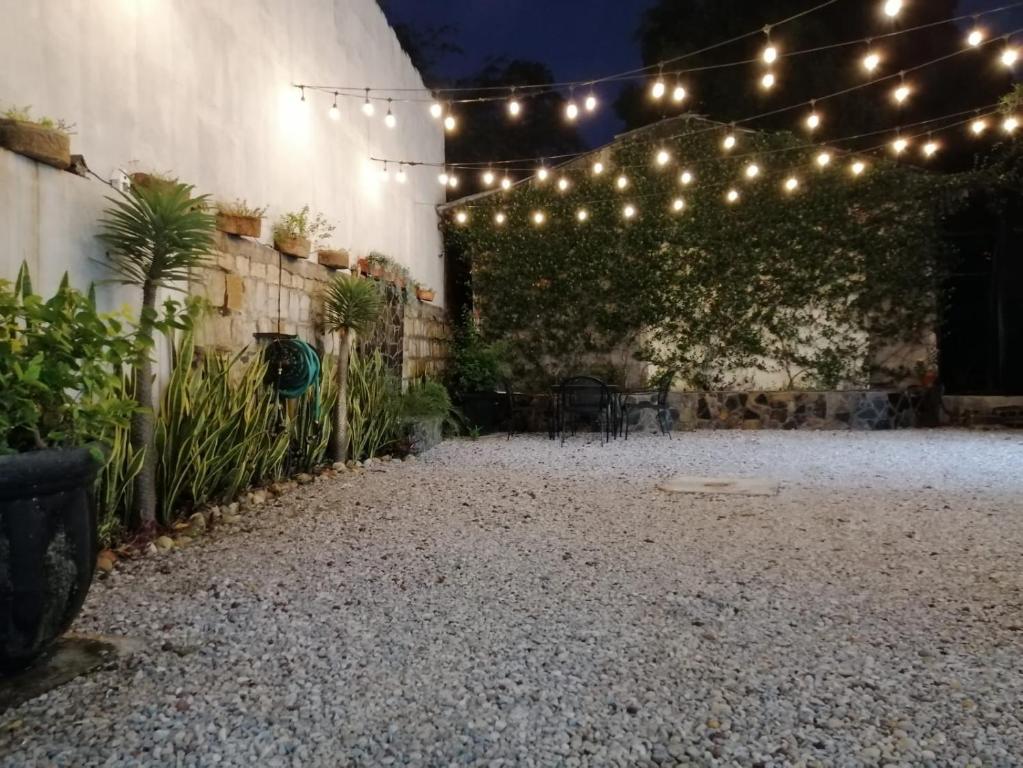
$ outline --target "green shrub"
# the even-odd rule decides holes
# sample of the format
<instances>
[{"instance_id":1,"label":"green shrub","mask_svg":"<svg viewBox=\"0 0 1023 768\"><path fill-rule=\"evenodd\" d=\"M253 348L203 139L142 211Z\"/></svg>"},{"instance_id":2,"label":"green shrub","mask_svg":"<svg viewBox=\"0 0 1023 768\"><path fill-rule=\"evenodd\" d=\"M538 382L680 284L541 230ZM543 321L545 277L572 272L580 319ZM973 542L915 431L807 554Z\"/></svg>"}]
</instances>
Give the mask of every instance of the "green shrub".
<instances>
[{"instance_id":1,"label":"green shrub","mask_svg":"<svg viewBox=\"0 0 1023 768\"><path fill-rule=\"evenodd\" d=\"M438 418L447 418L452 411L452 403L446 387L439 382L427 379L423 379L411 383L401 399L401 413L404 420L409 421Z\"/></svg>"},{"instance_id":2,"label":"green shrub","mask_svg":"<svg viewBox=\"0 0 1023 768\"><path fill-rule=\"evenodd\" d=\"M400 383L394 375L390 373L380 351L366 357L353 350L350 360L348 387L349 456L357 461L372 457L395 439L400 423L401 410Z\"/></svg>"},{"instance_id":3,"label":"green shrub","mask_svg":"<svg viewBox=\"0 0 1023 768\"><path fill-rule=\"evenodd\" d=\"M456 396L468 393L492 391L499 386L504 370L503 360L504 350L501 344L485 342L471 316L467 313L455 336L447 381L448 387Z\"/></svg>"},{"instance_id":4,"label":"green shrub","mask_svg":"<svg viewBox=\"0 0 1023 768\"><path fill-rule=\"evenodd\" d=\"M309 472L325 463L332 430L332 415L337 395L335 363L324 361L321 365L319 384L310 388L292 404L288 405L289 467L293 472Z\"/></svg>"}]
</instances>

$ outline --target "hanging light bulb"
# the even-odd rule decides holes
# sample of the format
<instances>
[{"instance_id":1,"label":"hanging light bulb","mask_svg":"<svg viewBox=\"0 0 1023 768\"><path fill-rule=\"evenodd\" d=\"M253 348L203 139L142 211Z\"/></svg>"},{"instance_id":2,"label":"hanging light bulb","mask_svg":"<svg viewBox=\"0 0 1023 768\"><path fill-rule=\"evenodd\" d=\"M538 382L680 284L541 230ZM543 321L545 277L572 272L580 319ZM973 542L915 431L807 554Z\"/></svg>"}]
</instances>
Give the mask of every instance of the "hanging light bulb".
<instances>
[{"instance_id":1,"label":"hanging light bulb","mask_svg":"<svg viewBox=\"0 0 1023 768\"><path fill-rule=\"evenodd\" d=\"M669 163L671 157L669 152L665 149L660 149L655 156L655 160L658 165L663 167Z\"/></svg>"},{"instance_id":2,"label":"hanging light bulb","mask_svg":"<svg viewBox=\"0 0 1023 768\"><path fill-rule=\"evenodd\" d=\"M1011 68L1016 64L1019 58L1019 53L1018 49L1010 46L1007 41L1006 46L1001 55L1000 59L1003 65Z\"/></svg>"},{"instance_id":3,"label":"hanging light bulb","mask_svg":"<svg viewBox=\"0 0 1023 768\"><path fill-rule=\"evenodd\" d=\"M816 162L819 167L824 168L830 164L832 157L830 153L826 151L823 151L818 154L816 158Z\"/></svg>"},{"instance_id":4,"label":"hanging light bulb","mask_svg":"<svg viewBox=\"0 0 1023 768\"><path fill-rule=\"evenodd\" d=\"M396 175L396 181L400 184L405 184L407 181L407 175L402 165L399 165L399 169Z\"/></svg>"},{"instance_id":5,"label":"hanging light bulb","mask_svg":"<svg viewBox=\"0 0 1023 768\"><path fill-rule=\"evenodd\" d=\"M745 174L748 179L752 180L758 177L760 173L760 169L758 165L754 163L750 163L745 169Z\"/></svg>"},{"instance_id":6,"label":"hanging light bulb","mask_svg":"<svg viewBox=\"0 0 1023 768\"><path fill-rule=\"evenodd\" d=\"M632 219L636 215L637 211L634 205L630 204L626 204L623 208L623 214L624 218L628 219Z\"/></svg>"},{"instance_id":7,"label":"hanging light bulb","mask_svg":"<svg viewBox=\"0 0 1023 768\"><path fill-rule=\"evenodd\" d=\"M985 41L985 33L979 26L975 26L968 35L967 40L968 45L975 48L980 46Z\"/></svg>"},{"instance_id":8,"label":"hanging light bulb","mask_svg":"<svg viewBox=\"0 0 1023 768\"><path fill-rule=\"evenodd\" d=\"M501 183L501 189L508 191L512 186L512 181L507 175L502 178Z\"/></svg>"},{"instance_id":9,"label":"hanging light bulb","mask_svg":"<svg viewBox=\"0 0 1023 768\"><path fill-rule=\"evenodd\" d=\"M453 189L458 187L459 183L459 180L457 176L452 173L449 178L449 182L448 183L449 187Z\"/></svg>"},{"instance_id":10,"label":"hanging light bulb","mask_svg":"<svg viewBox=\"0 0 1023 768\"><path fill-rule=\"evenodd\" d=\"M584 208L577 210L576 216L577 220L581 222L585 222L589 216L588 211Z\"/></svg>"},{"instance_id":11,"label":"hanging light bulb","mask_svg":"<svg viewBox=\"0 0 1023 768\"><path fill-rule=\"evenodd\" d=\"M898 137L891 143L891 148L896 155L902 154L909 146L909 141L902 137Z\"/></svg>"},{"instance_id":12,"label":"hanging light bulb","mask_svg":"<svg viewBox=\"0 0 1023 768\"><path fill-rule=\"evenodd\" d=\"M764 63L769 65L774 63L778 58L778 49L772 44L769 43L764 49L762 53L762 59Z\"/></svg>"},{"instance_id":13,"label":"hanging light bulb","mask_svg":"<svg viewBox=\"0 0 1023 768\"><path fill-rule=\"evenodd\" d=\"M545 166L541 165L536 174L537 178L540 182L546 181L549 176L549 171Z\"/></svg>"},{"instance_id":14,"label":"hanging light bulb","mask_svg":"<svg viewBox=\"0 0 1023 768\"><path fill-rule=\"evenodd\" d=\"M805 124L808 130L813 131L819 127L821 123L821 118L814 108L814 103L811 101L812 112L805 118Z\"/></svg>"},{"instance_id":15,"label":"hanging light bulb","mask_svg":"<svg viewBox=\"0 0 1023 768\"><path fill-rule=\"evenodd\" d=\"M497 212L495 215L494 220L497 225L503 225L506 221L506 215L502 212Z\"/></svg>"},{"instance_id":16,"label":"hanging light bulb","mask_svg":"<svg viewBox=\"0 0 1023 768\"><path fill-rule=\"evenodd\" d=\"M604 164L600 161L595 161L592 166L592 173L595 175L599 175L603 173L605 169Z\"/></svg>"},{"instance_id":17,"label":"hanging light bulb","mask_svg":"<svg viewBox=\"0 0 1023 768\"><path fill-rule=\"evenodd\" d=\"M733 133L729 133L724 139L722 143L723 149L726 151L730 151L736 146L737 142L737 138Z\"/></svg>"},{"instance_id":18,"label":"hanging light bulb","mask_svg":"<svg viewBox=\"0 0 1023 768\"><path fill-rule=\"evenodd\" d=\"M532 219L535 225L540 226L545 222L546 218L545 214L541 211L537 211L532 214Z\"/></svg>"},{"instance_id":19,"label":"hanging light bulb","mask_svg":"<svg viewBox=\"0 0 1023 768\"><path fill-rule=\"evenodd\" d=\"M1019 128L1019 122L1018 118L1014 116L1010 116L1005 119L1002 126L1004 132L1008 134L1012 134Z\"/></svg>"},{"instance_id":20,"label":"hanging light bulb","mask_svg":"<svg viewBox=\"0 0 1023 768\"><path fill-rule=\"evenodd\" d=\"M899 86L893 91L893 99L899 104L904 103L912 93L910 86L905 83L904 79L902 79Z\"/></svg>"},{"instance_id":21,"label":"hanging light bulb","mask_svg":"<svg viewBox=\"0 0 1023 768\"><path fill-rule=\"evenodd\" d=\"M683 171L679 178L680 185L687 186L691 184L694 178L693 174L689 170Z\"/></svg>"},{"instance_id":22,"label":"hanging light bulb","mask_svg":"<svg viewBox=\"0 0 1023 768\"><path fill-rule=\"evenodd\" d=\"M762 77L760 83L762 89L769 90L775 86L776 82L776 78L773 72L767 72Z\"/></svg>"},{"instance_id":23,"label":"hanging light bulb","mask_svg":"<svg viewBox=\"0 0 1023 768\"><path fill-rule=\"evenodd\" d=\"M854 161L850 167L850 171L853 176L859 176L863 174L866 169L866 164L862 161Z\"/></svg>"},{"instance_id":24,"label":"hanging light bulb","mask_svg":"<svg viewBox=\"0 0 1023 768\"><path fill-rule=\"evenodd\" d=\"M925 157L928 158L932 157L940 149L940 145L936 142L932 140L930 140L924 144L922 148L922 151Z\"/></svg>"},{"instance_id":25,"label":"hanging light bulb","mask_svg":"<svg viewBox=\"0 0 1023 768\"><path fill-rule=\"evenodd\" d=\"M655 100L659 100L662 99L666 91L666 85L661 75L658 75L658 79L652 84L650 92L651 98Z\"/></svg>"},{"instance_id":26,"label":"hanging light bulb","mask_svg":"<svg viewBox=\"0 0 1023 768\"><path fill-rule=\"evenodd\" d=\"M380 178L382 182L387 183L390 178L387 162L385 161L382 169L380 174Z\"/></svg>"},{"instance_id":27,"label":"hanging light bulb","mask_svg":"<svg viewBox=\"0 0 1023 768\"><path fill-rule=\"evenodd\" d=\"M672 203L672 210L676 212L680 212L684 210L685 206L685 201L681 198L676 198Z\"/></svg>"},{"instance_id":28,"label":"hanging light bulb","mask_svg":"<svg viewBox=\"0 0 1023 768\"><path fill-rule=\"evenodd\" d=\"M370 89L367 88L365 92L365 99L361 109L363 113L366 117L372 117L375 112L375 108L370 99Z\"/></svg>"},{"instance_id":29,"label":"hanging light bulb","mask_svg":"<svg viewBox=\"0 0 1023 768\"><path fill-rule=\"evenodd\" d=\"M304 107L306 100L304 86L299 86L300 90L300 102Z\"/></svg>"},{"instance_id":30,"label":"hanging light bulb","mask_svg":"<svg viewBox=\"0 0 1023 768\"><path fill-rule=\"evenodd\" d=\"M565 114L566 118L569 122L573 122L578 118L579 110L574 100L570 100L565 108Z\"/></svg>"},{"instance_id":31,"label":"hanging light bulb","mask_svg":"<svg viewBox=\"0 0 1023 768\"><path fill-rule=\"evenodd\" d=\"M468 214L464 210L460 210L455 214L456 221L460 224L465 224L468 220Z\"/></svg>"},{"instance_id":32,"label":"hanging light bulb","mask_svg":"<svg viewBox=\"0 0 1023 768\"><path fill-rule=\"evenodd\" d=\"M591 112L595 111L599 103L595 93L591 86L591 89L584 102L584 106L587 112Z\"/></svg>"},{"instance_id":33,"label":"hanging light bulb","mask_svg":"<svg viewBox=\"0 0 1023 768\"><path fill-rule=\"evenodd\" d=\"M439 183L443 186L447 186L450 181L450 175L446 171L442 171L437 178Z\"/></svg>"},{"instance_id":34,"label":"hanging light bulb","mask_svg":"<svg viewBox=\"0 0 1023 768\"><path fill-rule=\"evenodd\" d=\"M429 109L430 114L433 119L440 119L443 114L443 108L437 99L436 93L432 93L433 101L430 106Z\"/></svg>"},{"instance_id":35,"label":"hanging light bulb","mask_svg":"<svg viewBox=\"0 0 1023 768\"><path fill-rule=\"evenodd\" d=\"M447 132L453 132L457 126L457 121L451 110L451 102L448 103L447 113L444 119L444 127Z\"/></svg>"},{"instance_id":36,"label":"hanging light bulb","mask_svg":"<svg viewBox=\"0 0 1023 768\"><path fill-rule=\"evenodd\" d=\"M982 118L977 118L971 123L970 128L971 132L976 136L980 136L986 131L988 124L986 120Z\"/></svg>"},{"instance_id":37,"label":"hanging light bulb","mask_svg":"<svg viewBox=\"0 0 1023 768\"><path fill-rule=\"evenodd\" d=\"M884 14L891 18L895 18L902 11L903 5L903 0L885 0L883 8Z\"/></svg>"},{"instance_id":38,"label":"hanging light bulb","mask_svg":"<svg viewBox=\"0 0 1023 768\"><path fill-rule=\"evenodd\" d=\"M681 103L687 98L687 92L685 87L680 84L676 84L673 89L672 94L672 100L676 103Z\"/></svg>"},{"instance_id":39,"label":"hanging light bulb","mask_svg":"<svg viewBox=\"0 0 1023 768\"><path fill-rule=\"evenodd\" d=\"M796 191L799 186L799 180L795 177L791 177L786 180L784 184L784 188L787 192L791 193Z\"/></svg>"},{"instance_id":40,"label":"hanging light bulb","mask_svg":"<svg viewBox=\"0 0 1023 768\"><path fill-rule=\"evenodd\" d=\"M397 122L396 118L393 113L391 106L392 100L388 97L388 110L384 122L387 127L392 129L396 126Z\"/></svg>"},{"instance_id":41,"label":"hanging light bulb","mask_svg":"<svg viewBox=\"0 0 1023 768\"><path fill-rule=\"evenodd\" d=\"M335 90L333 104L330 108L328 113L330 118L336 121L340 119L340 111L337 102L338 94Z\"/></svg>"},{"instance_id":42,"label":"hanging light bulb","mask_svg":"<svg viewBox=\"0 0 1023 768\"><path fill-rule=\"evenodd\" d=\"M565 177L560 177L557 184L559 191L563 192L567 191L570 185L569 180Z\"/></svg>"},{"instance_id":43,"label":"hanging light bulb","mask_svg":"<svg viewBox=\"0 0 1023 768\"><path fill-rule=\"evenodd\" d=\"M513 98L508 102L507 108L510 116L515 117L519 116L521 109L521 104L517 99Z\"/></svg>"},{"instance_id":44,"label":"hanging light bulb","mask_svg":"<svg viewBox=\"0 0 1023 768\"><path fill-rule=\"evenodd\" d=\"M495 180L495 176L493 172L489 169L482 174L482 180L485 186L492 186Z\"/></svg>"},{"instance_id":45,"label":"hanging light bulb","mask_svg":"<svg viewBox=\"0 0 1023 768\"><path fill-rule=\"evenodd\" d=\"M878 68L881 62L881 58L879 54L873 51L869 51L863 58L862 63L863 68L869 73L875 72Z\"/></svg>"},{"instance_id":46,"label":"hanging light bulb","mask_svg":"<svg viewBox=\"0 0 1023 768\"><path fill-rule=\"evenodd\" d=\"M623 190L627 188L629 184L628 178L623 174L618 177L616 181L616 185L619 190Z\"/></svg>"},{"instance_id":47,"label":"hanging light bulb","mask_svg":"<svg viewBox=\"0 0 1023 768\"><path fill-rule=\"evenodd\" d=\"M739 200L740 196L738 190L734 189L730 189L726 195L726 202L734 204Z\"/></svg>"}]
</instances>

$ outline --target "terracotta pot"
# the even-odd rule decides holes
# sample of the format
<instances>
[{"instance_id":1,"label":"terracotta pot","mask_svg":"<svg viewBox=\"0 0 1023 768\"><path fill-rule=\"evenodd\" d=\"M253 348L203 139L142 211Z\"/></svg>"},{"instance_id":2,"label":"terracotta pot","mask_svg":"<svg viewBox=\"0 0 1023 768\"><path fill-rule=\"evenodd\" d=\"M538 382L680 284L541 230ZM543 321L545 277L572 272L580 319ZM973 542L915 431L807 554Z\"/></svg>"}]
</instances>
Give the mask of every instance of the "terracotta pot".
<instances>
[{"instance_id":1,"label":"terracotta pot","mask_svg":"<svg viewBox=\"0 0 1023 768\"><path fill-rule=\"evenodd\" d=\"M364 258L359 258L357 262L358 270L361 275L365 276L369 274L369 264L368 259Z\"/></svg>"},{"instance_id":2,"label":"terracotta pot","mask_svg":"<svg viewBox=\"0 0 1023 768\"><path fill-rule=\"evenodd\" d=\"M261 234L262 218L257 216L247 216L218 213L216 216L216 226L218 230L233 235L259 238Z\"/></svg>"},{"instance_id":3,"label":"terracotta pot","mask_svg":"<svg viewBox=\"0 0 1023 768\"><path fill-rule=\"evenodd\" d=\"M156 190L161 190L166 191L174 187L178 182L173 179L167 179L149 173L141 172L131 173L129 178L133 186Z\"/></svg>"},{"instance_id":4,"label":"terracotta pot","mask_svg":"<svg viewBox=\"0 0 1023 768\"><path fill-rule=\"evenodd\" d=\"M379 279L383 277L385 272L384 268L381 264L370 263L368 267L368 274L372 277Z\"/></svg>"},{"instance_id":5,"label":"terracotta pot","mask_svg":"<svg viewBox=\"0 0 1023 768\"><path fill-rule=\"evenodd\" d=\"M435 297L435 291L432 289L419 287L416 292L418 300L426 302L432 302Z\"/></svg>"},{"instance_id":6,"label":"terracotta pot","mask_svg":"<svg viewBox=\"0 0 1023 768\"><path fill-rule=\"evenodd\" d=\"M276 249L287 255L298 258L308 258L311 250L311 243L308 238L299 236L285 236L275 235L274 240L274 244Z\"/></svg>"},{"instance_id":7,"label":"terracotta pot","mask_svg":"<svg viewBox=\"0 0 1023 768\"><path fill-rule=\"evenodd\" d=\"M345 249L324 249L318 251L317 254L319 264L332 269L346 269L350 268L350 255Z\"/></svg>"},{"instance_id":8,"label":"terracotta pot","mask_svg":"<svg viewBox=\"0 0 1023 768\"><path fill-rule=\"evenodd\" d=\"M4 119L0 119L0 145L14 152L63 170L70 166L70 138L68 134L33 123Z\"/></svg>"}]
</instances>

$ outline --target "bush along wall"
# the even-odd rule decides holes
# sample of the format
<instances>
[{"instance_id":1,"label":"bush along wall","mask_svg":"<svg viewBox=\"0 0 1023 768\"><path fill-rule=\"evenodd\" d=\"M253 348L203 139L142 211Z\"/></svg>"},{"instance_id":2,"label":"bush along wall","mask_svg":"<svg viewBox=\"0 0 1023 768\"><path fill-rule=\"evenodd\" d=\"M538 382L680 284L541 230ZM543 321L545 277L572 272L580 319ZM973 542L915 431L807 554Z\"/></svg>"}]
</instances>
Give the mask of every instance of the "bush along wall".
<instances>
[{"instance_id":1,"label":"bush along wall","mask_svg":"<svg viewBox=\"0 0 1023 768\"><path fill-rule=\"evenodd\" d=\"M593 359L627 350L641 360L679 371L679 381L702 389L736 386L736 369L785 372L790 385L829 388L865 380L873 344L918 341L934 324L942 258L939 218L954 205L969 178L931 174L870 155L861 176L851 173L852 158L836 155L825 168L815 161L820 150L786 134L742 134L730 157L721 152L725 128L693 119L681 134L655 142L648 131L624 140L598 155L606 169L600 176L591 172L592 156L541 183L534 180L450 211L444 222L450 249L470 255L475 301L486 337L505 341L517 376L543 385L558 371L593 368ZM658 149L669 151L673 161L661 168L653 161ZM759 165L760 174L750 181L745 172L751 162ZM571 182L568 192L560 192L556 183L562 174ZM624 173L629 186L619 191L615 180ZM634 218L622 216L626 203L635 206ZM787 191L785 181L797 176L797 190ZM741 195L734 204L725 199L731 188ZM680 181L684 169L693 175L689 186ZM536 211L545 214L542 226L533 222Z\"/></svg>"}]
</instances>

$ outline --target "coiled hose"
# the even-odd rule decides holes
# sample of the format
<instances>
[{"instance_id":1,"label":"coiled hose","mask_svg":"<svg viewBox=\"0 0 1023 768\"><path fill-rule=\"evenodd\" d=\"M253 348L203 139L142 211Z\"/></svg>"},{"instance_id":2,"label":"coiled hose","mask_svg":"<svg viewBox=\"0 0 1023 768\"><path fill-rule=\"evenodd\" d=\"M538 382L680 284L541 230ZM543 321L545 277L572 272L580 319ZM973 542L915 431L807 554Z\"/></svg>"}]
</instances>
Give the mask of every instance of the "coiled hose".
<instances>
[{"instance_id":1,"label":"coiled hose","mask_svg":"<svg viewBox=\"0 0 1023 768\"><path fill-rule=\"evenodd\" d=\"M280 398L289 399L301 397L311 386L316 392L316 420L320 417L319 409L320 405L318 396L321 366L319 356L311 345L300 339L276 339L267 346L264 354L267 364L266 382L276 389Z\"/></svg>"}]
</instances>

